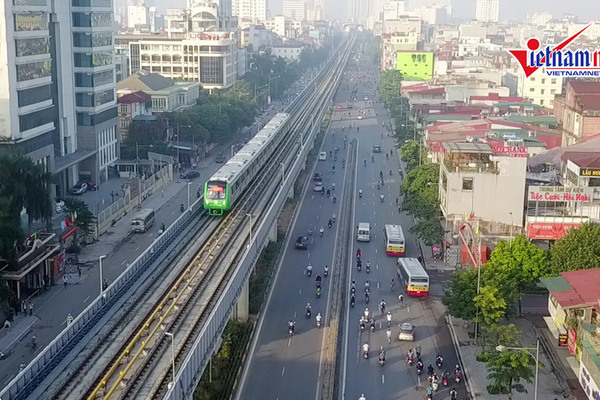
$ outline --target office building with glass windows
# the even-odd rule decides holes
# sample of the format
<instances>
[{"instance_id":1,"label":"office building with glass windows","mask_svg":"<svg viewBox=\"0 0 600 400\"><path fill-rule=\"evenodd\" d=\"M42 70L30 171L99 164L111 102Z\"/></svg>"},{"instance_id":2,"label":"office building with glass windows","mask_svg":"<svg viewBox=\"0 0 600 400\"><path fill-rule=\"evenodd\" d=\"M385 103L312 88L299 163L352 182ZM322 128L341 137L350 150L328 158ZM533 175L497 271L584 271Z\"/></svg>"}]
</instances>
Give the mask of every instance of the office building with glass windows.
<instances>
[{"instance_id":1,"label":"office building with glass windows","mask_svg":"<svg viewBox=\"0 0 600 400\"><path fill-rule=\"evenodd\" d=\"M0 75L0 152L22 152L55 176L53 180L53 195L62 196L68 193L71 186L81 179L99 183L107 177L108 167L117 159L117 114L115 93L112 0L12 0L1 2L0 20L7 22L0 26Z\"/></svg>"}]
</instances>

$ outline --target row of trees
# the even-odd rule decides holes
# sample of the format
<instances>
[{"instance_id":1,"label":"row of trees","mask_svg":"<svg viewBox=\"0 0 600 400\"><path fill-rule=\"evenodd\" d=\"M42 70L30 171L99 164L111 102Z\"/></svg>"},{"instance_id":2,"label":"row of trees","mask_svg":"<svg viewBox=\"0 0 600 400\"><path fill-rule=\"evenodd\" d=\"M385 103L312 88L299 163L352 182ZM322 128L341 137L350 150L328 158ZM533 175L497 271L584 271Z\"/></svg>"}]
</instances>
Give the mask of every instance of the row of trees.
<instances>
[{"instance_id":1,"label":"row of trees","mask_svg":"<svg viewBox=\"0 0 600 400\"><path fill-rule=\"evenodd\" d=\"M481 327L480 344L484 350L479 359L486 362L492 383L488 387L489 393L511 393L513 386L521 380L531 382L535 366L531 357L522 351L507 350L500 352L495 350L498 345L509 347L518 346L519 330L510 322L510 318L521 314L521 301L525 293L534 289L540 278L555 276L565 271L594 268L600 265L600 255L596 250L600 234L600 225L590 223L572 231L554 243L548 252L539 248L523 236L517 236L511 242L500 241L492 253L490 260L479 270L475 268L462 271L454 274L450 289L445 295L443 301L451 315L466 320L476 321ZM480 290L477 294L478 277Z\"/></svg>"}]
</instances>

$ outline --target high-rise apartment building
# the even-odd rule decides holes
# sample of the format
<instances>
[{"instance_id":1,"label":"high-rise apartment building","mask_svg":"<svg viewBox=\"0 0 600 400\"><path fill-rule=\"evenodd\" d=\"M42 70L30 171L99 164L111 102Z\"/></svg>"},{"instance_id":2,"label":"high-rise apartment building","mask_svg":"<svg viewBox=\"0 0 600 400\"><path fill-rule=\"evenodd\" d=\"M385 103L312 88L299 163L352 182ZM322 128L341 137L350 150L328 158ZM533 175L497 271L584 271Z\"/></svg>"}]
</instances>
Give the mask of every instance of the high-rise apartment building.
<instances>
[{"instance_id":1,"label":"high-rise apartment building","mask_svg":"<svg viewBox=\"0 0 600 400\"><path fill-rule=\"evenodd\" d=\"M476 20L483 22L499 22L499 0L477 0L476 7Z\"/></svg>"},{"instance_id":2,"label":"high-rise apartment building","mask_svg":"<svg viewBox=\"0 0 600 400\"><path fill-rule=\"evenodd\" d=\"M104 171L117 157L116 129L117 121L113 53L113 13L112 0L13 0L1 2L0 17L5 23L0 28L0 121L0 151L20 151L29 156L34 162L43 164L54 177L56 195L61 196L67 194L71 186L80 179L101 182L100 171Z\"/></svg>"},{"instance_id":3,"label":"high-rise apartment building","mask_svg":"<svg viewBox=\"0 0 600 400\"><path fill-rule=\"evenodd\" d=\"M239 21L240 20L248 20L254 23L266 21L267 17L267 0L233 0L233 15L237 17Z\"/></svg>"},{"instance_id":4,"label":"high-rise apartment building","mask_svg":"<svg viewBox=\"0 0 600 400\"><path fill-rule=\"evenodd\" d=\"M286 18L293 20L306 20L306 5L304 1L296 0L284 0L282 8L283 14Z\"/></svg>"}]
</instances>

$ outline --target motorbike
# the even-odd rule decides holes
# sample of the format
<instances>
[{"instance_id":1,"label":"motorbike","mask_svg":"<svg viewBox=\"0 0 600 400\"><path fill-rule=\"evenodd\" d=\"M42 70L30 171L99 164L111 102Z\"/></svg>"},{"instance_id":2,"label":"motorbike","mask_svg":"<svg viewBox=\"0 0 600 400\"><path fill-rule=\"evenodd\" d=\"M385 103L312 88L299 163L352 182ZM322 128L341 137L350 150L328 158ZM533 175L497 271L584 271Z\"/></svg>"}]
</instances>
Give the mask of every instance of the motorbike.
<instances>
[{"instance_id":1,"label":"motorbike","mask_svg":"<svg viewBox=\"0 0 600 400\"><path fill-rule=\"evenodd\" d=\"M410 356L408 356L407 359L407 365L409 366L413 366L414 362L414 357Z\"/></svg>"},{"instance_id":2,"label":"motorbike","mask_svg":"<svg viewBox=\"0 0 600 400\"><path fill-rule=\"evenodd\" d=\"M454 379L456 383L460 383L461 379L462 378L461 373L460 371L456 371L454 375Z\"/></svg>"},{"instance_id":3,"label":"motorbike","mask_svg":"<svg viewBox=\"0 0 600 400\"><path fill-rule=\"evenodd\" d=\"M317 319L316 322L317 329L318 328L322 327L321 326L321 319Z\"/></svg>"},{"instance_id":4,"label":"motorbike","mask_svg":"<svg viewBox=\"0 0 600 400\"><path fill-rule=\"evenodd\" d=\"M443 364L443 359L441 357L437 357L436 360L436 366L440 369L442 368Z\"/></svg>"},{"instance_id":5,"label":"motorbike","mask_svg":"<svg viewBox=\"0 0 600 400\"><path fill-rule=\"evenodd\" d=\"M434 392L436 392L437 391L439 386L438 382L434 380L431 385Z\"/></svg>"},{"instance_id":6,"label":"motorbike","mask_svg":"<svg viewBox=\"0 0 600 400\"><path fill-rule=\"evenodd\" d=\"M370 329L373 334L375 331L375 324L373 321L370 325Z\"/></svg>"},{"instance_id":7,"label":"motorbike","mask_svg":"<svg viewBox=\"0 0 600 400\"><path fill-rule=\"evenodd\" d=\"M352 296L350 302L351 307L354 308L355 304L355 298L356 297Z\"/></svg>"},{"instance_id":8,"label":"motorbike","mask_svg":"<svg viewBox=\"0 0 600 400\"><path fill-rule=\"evenodd\" d=\"M385 363L385 355L381 354L380 353L379 360L379 364L383 367Z\"/></svg>"},{"instance_id":9,"label":"motorbike","mask_svg":"<svg viewBox=\"0 0 600 400\"><path fill-rule=\"evenodd\" d=\"M328 269L325 269L324 272L324 277L328 277Z\"/></svg>"},{"instance_id":10,"label":"motorbike","mask_svg":"<svg viewBox=\"0 0 600 400\"><path fill-rule=\"evenodd\" d=\"M309 279L312 275L312 269L307 269L306 274L307 272L307 277L309 277Z\"/></svg>"},{"instance_id":11,"label":"motorbike","mask_svg":"<svg viewBox=\"0 0 600 400\"><path fill-rule=\"evenodd\" d=\"M289 336L293 336L294 332L294 327L292 326L288 326L288 332Z\"/></svg>"},{"instance_id":12,"label":"motorbike","mask_svg":"<svg viewBox=\"0 0 600 400\"><path fill-rule=\"evenodd\" d=\"M320 232L320 236L323 237L324 231L321 227Z\"/></svg>"},{"instance_id":13,"label":"motorbike","mask_svg":"<svg viewBox=\"0 0 600 400\"><path fill-rule=\"evenodd\" d=\"M316 293L316 297L319 298L320 298L321 294L321 287L319 286L317 286Z\"/></svg>"},{"instance_id":14,"label":"motorbike","mask_svg":"<svg viewBox=\"0 0 600 400\"><path fill-rule=\"evenodd\" d=\"M370 273L370 265L371 264L367 263L366 268L366 273Z\"/></svg>"},{"instance_id":15,"label":"motorbike","mask_svg":"<svg viewBox=\"0 0 600 400\"><path fill-rule=\"evenodd\" d=\"M360 272L362 268L362 264L360 260L357 263L357 271Z\"/></svg>"},{"instance_id":16,"label":"motorbike","mask_svg":"<svg viewBox=\"0 0 600 400\"><path fill-rule=\"evenodd\" d=\"M333 195L333 203L336 203L336 199L337 200L335 195L334 197Z\"/></svg>"},{"instance_id":17,"label":"motorbike","mask_svg":"<svg viewBox=\"0 0 600 400\"><path fill-rule=\"evenodd\" d=\"M442 377L442 385L446 387L447 387L449 382L448 379L448 373L444 373Z\"/></svg>"},{"instance_id":18,"label":"motorbike","mask_svg":"<svg viewBox=\"0 0 600 400\"><path fill-rule=\"evenodd\" d=\"M366 359L368 359L368 351L367 351L363 349L363 357Z\"/></svg>"},{"instance_id":19,"label":"motorbike","mask_svg":"<svg viewBox=\"0 0 600 400\"><path fill-rule=\"evenodd\" d=\"M384 203L384 195L380 195L380 202L383 203Z\"/></svg>"},{"instance_id":20,"label":"motorbike","mask_svg":"<svg viewBox=\"0 0 600 400\"><path fill-rule=\"evenodd\" d=\"M306 309L306 318L309 319L311 318L311 311L310 309Z\"/></svg>"},{"instance_id":21,"label":"motorbike","mask_svg":"<svg viewBox=\"0 0 600 400\"><path fill-rule=\"evenodd\" d=\"M369 293L367 292L365 292L365 303L368 304L369 302Z\"/></svg>"},{"instance_id":22,"label":"motorbike","mask_svg":"<svg viewBox=\"0 0 600 400\"><path fill-rule=\"evenodd\" d=\"M328 228L331 229L333 224L331 220L328 222Z\"/></svg>"},{"instance_id":23,"label":"motorbike","mask_svg":"<svg viewBox=\"0 0 600 400\"><path fill-rule=\"evenodd\" d=\"M362 198L362 191L359 191L359 198Z\"/></svg>"},{"instance_id":24,"label":"motorbike","mask_svg":"<svg viewBox=\"0 0 600 400\"><path fill-rule=\"evenodd\" d=\"M183 213L185 209L183 204L181 204L180 207L180 212Z\"/></svg>"}]
</instances>

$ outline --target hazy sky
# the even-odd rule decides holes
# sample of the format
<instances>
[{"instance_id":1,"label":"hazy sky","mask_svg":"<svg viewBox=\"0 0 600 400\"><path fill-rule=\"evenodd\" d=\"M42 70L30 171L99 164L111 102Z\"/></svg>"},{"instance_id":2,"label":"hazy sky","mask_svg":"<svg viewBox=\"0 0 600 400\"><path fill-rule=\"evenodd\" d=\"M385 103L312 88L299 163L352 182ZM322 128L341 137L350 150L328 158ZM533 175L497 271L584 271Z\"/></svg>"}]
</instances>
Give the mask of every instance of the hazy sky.
<instances>
[{"instance_id":1,"label":"hazy sky","mask_svg":"<svg viewBox=\"0 0 600 400\"><path fill-rule=\"evenodd\" d=\"M544 11L551 13L555 17L559 17L563 14L567 13L578 15L581 21L585 22L596 19L600 19L600 1L594 0L524 0L500 0L500 16L501 20L512 19L524 19L527 14ZM452 0L454 17L468 20L474 18L476 0ZM324 4L329 17L337 18L345 16L347 0L321 0ZM157 5L159 9L184 7L187 0L145 0L148 5ZM283 0L268 0L273 15L281 13L281 9ZM435 3L435 0L412 0L414 4L429 3ZM128 0L115 0L119 4L124 4ZM445 0L440 0L439 3L445 3Z\"/></svg>"}]
</instances>

